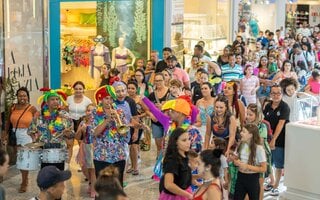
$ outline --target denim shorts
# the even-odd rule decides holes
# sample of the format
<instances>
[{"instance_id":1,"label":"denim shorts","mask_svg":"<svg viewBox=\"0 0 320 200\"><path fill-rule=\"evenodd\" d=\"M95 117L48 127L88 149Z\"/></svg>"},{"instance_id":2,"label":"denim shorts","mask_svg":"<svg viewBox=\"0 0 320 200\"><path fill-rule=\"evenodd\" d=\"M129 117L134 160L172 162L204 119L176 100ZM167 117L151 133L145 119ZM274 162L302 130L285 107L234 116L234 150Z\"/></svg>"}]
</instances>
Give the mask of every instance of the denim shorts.
<instances>
[{"instance_id":1,"label":"denim shorts","mask_svg":"<svg viewBox=\"0 0 320 200\"><path fill-rule=\"evenodd\" d=\"M274 164L275 168L279 169L283 169L284 167L284 159L285 155L284 152L284 148L282 147L275 147L274 151L273 149L272 152L272 163Z\"/></svg>"},{"instance_id":2,"label":"denim shorts","mask_svg":"<svg viewBox=\"0 0 320 200\"><path fill-rule=\"evenodd\" d=\"M164 131L163 126L159 126L153 123L152 122L151 126L153 138L158 139L162 138L164 135Z\"/></svg>"}]
</instances>

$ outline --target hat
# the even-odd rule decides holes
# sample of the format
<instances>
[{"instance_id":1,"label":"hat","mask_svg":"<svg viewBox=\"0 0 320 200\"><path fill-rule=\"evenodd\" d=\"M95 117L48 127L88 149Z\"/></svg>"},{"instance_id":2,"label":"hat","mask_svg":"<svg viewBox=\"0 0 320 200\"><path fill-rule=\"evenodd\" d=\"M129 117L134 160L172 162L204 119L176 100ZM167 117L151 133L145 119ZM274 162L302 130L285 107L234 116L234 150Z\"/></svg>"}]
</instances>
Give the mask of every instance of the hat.
<instances>
[{"instance_id":1,"label":"hat","mask_svg":"<svg viewBox=\"0 0 320 200\"><path fill-rule=\"evenodd\" d=\"M39 171L37 178L37 183L39 188L42 189L47 189L51 187L60 182L66 181L67 180L71 178L71 173L68 169L68 171L63 171L59 170L56 166L46 166Z\"/></svg>"},{"instance_id":2,"label":"hat","mask_svg":"<svg viewBox=\"0 0 320 200\"><path fill-rule=\"evenodd\" d=\"M165 103L162 107L162 110L166 110L171 109L181 113L187 116L189 116L191 111L191 108L189 103L184 99L177 98L179 99L170 100Z\"/></svg>"},{"instance_id":3,"label":"hat","mask_svg":"<svg viewBox=\"0 0 320 200\"><path fill-rule=\"evenodd\" d=\"M55 89L45 88L41 88L40 91L44 92L43 95L39 97L37 101L39 103L37 104L46 103L50 97L58 97L63 104L66 105L67 105L66 101L67 97L66 93L62 90L61 89L57 89L53 90Z\"/></svg>"},{"instance_id":4,"label":"hat","mask_svg":"<svg viewBox=\"0 0 320 200\"><path fill-rule=\"evenodd\" d=\"M177 61L177 60L176 56L172 55L171 55L167 57L167 60L172 60Z\"/></svg>"},{"instance_id":5,"label":"hat","mask_svg":"<svg viewBox=\"0 0 320 200\"><path fill-rule=\"evenodd\" d=\"M94 95L96 102L97 105L99 102L100 101L104 98L108 96L110 96L114 99L116 99L116 94L114 89L115 88L109 85L105 85L101 87L96 90Z\"/></svg>"}]
</instances>

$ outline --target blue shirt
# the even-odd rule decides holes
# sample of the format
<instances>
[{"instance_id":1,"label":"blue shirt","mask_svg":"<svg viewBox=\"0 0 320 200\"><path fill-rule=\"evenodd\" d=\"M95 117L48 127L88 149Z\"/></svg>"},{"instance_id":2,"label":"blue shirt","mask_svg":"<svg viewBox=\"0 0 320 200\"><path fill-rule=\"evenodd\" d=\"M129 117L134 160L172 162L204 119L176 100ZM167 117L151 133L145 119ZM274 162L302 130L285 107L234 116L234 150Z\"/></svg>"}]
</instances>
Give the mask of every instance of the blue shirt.
<instances>
[{"instance_id":1,"label":"blue shirt","mask_svg":"<svg viewBox=\"0 0 320 200\"><path fill-rule=\"evenodd\" d=\"M228 64L221 66L222 76L223 81L227 82L232 80L235 79L242 79L244 76L242 67L236 64L234 65L236 66L232 67Z\"/></svg>"}]
</instances>

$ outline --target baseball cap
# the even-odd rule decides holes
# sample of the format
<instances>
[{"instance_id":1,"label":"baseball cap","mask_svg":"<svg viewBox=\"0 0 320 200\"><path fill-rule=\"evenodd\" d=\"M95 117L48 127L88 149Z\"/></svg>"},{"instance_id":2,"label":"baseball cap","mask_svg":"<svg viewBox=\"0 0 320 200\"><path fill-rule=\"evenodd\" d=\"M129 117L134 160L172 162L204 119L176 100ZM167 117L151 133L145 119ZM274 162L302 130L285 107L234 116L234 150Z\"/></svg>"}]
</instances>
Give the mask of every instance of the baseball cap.
<instances>
[{"instance_id":1,"label":"baseball cap","mask_svg":"<svg viewBox=\"0 0 320 200\"><path fill-rule=\"evenodd\" d=\"M172 55L171 55L167 57L167 60L173 60L177 61L177 60L176 56Z\"/></svg>"},{"instance_id":2,"label":"baseball cap","mask_svg":"<svg viewBox=\"0 0 320 200\"><path fill-rule=\"evenodd\" d=\"M71 178L71 173L69 170L65 171L63 171L59 170L56 166L46 166L39 171L37 178L37 183L39 188L42 189L47 189L51 187L60 182L66 181L67 180Z\"/></svg>"},{"instance_id":3,"label":"baseball cap","mask_svg":"<svg viewBox=\"0 0 320 200\"><path fill-rule=\"evenodd\" d=\"M189 116L191 111L191 108L189 103L184 99L177 98L179 99L170 100L165 103L162 107L162 110L167 110L171 109L181 113L187 116Z\"/></svg>"}]
</instances>

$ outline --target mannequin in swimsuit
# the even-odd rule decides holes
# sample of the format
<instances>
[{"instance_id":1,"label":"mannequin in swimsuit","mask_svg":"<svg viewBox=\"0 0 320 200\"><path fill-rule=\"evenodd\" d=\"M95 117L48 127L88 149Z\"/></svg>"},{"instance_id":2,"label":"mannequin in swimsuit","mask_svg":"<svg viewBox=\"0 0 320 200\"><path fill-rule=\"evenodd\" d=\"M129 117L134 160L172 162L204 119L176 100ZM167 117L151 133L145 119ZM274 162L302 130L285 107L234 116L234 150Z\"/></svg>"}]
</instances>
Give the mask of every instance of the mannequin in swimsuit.
<instances>
[{"instance_id":1,"label":"mannequin in swimsuit","mask_svg":"<svg viewBox=\"0 0 320 200\"><path fill-rule=\"evenodd\" d=\"M96 43L96 45L91 48L91 53L90 66L91 64L90 72L91 76L95 81L97 86L99 86L101 73L101 67L105 64L110 64L110 53L108 47L107 47L102 43L106 40L100 35L98 35L94 40Z\"/></svg>"},{"instance_id":2,"label":"mannequin in swimsuit","mask_svg":"<svg viewBox=\"0 0 320 200\"><path fill-rule=\"evenodd\" d=\"M134 55L129 49L124 46L125 40L123 37L120 37L119 40L119 46L113 49L112 52L112 60L111 67L113 68L117 68L120 72L120 76L122 81L126 81L127 76L129 72L129 65L127 62L128 57L132 58L131 59L131 63L130 64L132 67L135 62L136 57Z\"/></svg>"}]
</instances>

